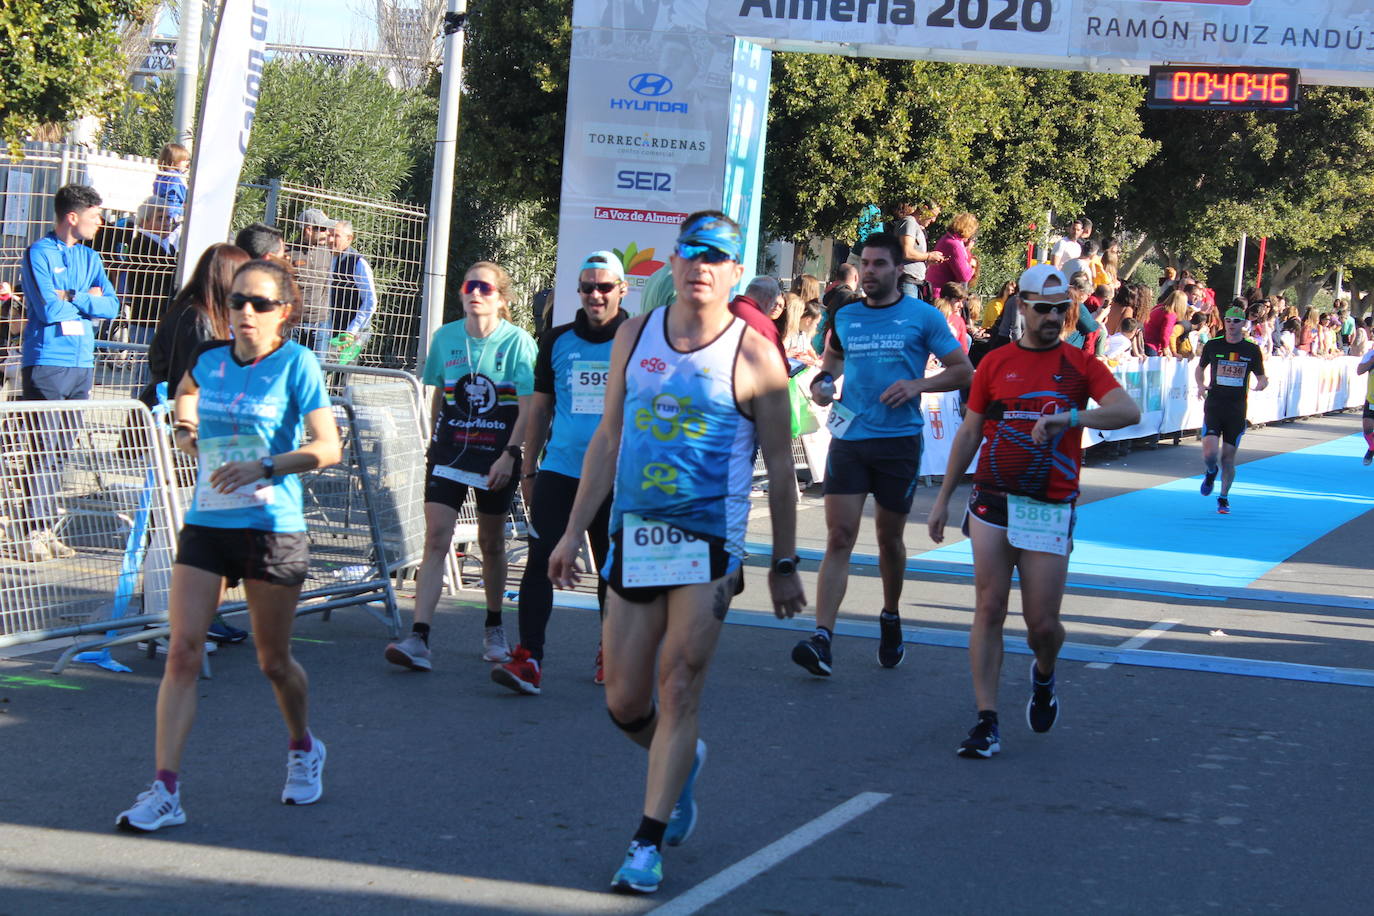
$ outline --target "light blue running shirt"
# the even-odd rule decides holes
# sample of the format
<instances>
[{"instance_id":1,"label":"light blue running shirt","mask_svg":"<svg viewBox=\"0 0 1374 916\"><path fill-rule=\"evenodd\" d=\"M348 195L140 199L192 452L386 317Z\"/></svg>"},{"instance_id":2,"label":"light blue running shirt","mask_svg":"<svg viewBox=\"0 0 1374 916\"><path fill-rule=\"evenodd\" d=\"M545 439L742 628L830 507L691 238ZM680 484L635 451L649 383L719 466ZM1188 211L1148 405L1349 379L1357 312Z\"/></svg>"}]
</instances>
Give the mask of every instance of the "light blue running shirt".
<instances>
[{"instance_id":1,"label":"light blue running shirt","mask_svg":"<svg viewBox=\"0 0 1374 916\"><path fill-rule=\"evenodd\" d=\"M924 378L929 357L943 355L961 347L937 308L911 296L905 296L886 307L871 307L862 298L838 307L835 313L831 347L845 357L841 405L855 416L839 437L846 441L919 435L923 427L919 397L894 408L883 405L878 398L895 380Z\"/></svg>"},{"instance_id":2,"label":"light blue running shirt","mask_svg":"<svg viewBox=\"0 0 1374 916\"><path fill-rule=\"evenodd\" d=\"M303 418L316 409L330 406L330 400L316 354L291 340L255 363L242 363L235 357L230 341L213 341L201 347L189 370L199 389L197 441L203 469L186 523L218 528L240 528L286 533L307 531L303 510L303 490L299 474L279 475L255 497L226 498L210 492L204 477L217 466L216 453L236 461L286 453L299 447L303 433Z\"/></svg>"}]
</instances>

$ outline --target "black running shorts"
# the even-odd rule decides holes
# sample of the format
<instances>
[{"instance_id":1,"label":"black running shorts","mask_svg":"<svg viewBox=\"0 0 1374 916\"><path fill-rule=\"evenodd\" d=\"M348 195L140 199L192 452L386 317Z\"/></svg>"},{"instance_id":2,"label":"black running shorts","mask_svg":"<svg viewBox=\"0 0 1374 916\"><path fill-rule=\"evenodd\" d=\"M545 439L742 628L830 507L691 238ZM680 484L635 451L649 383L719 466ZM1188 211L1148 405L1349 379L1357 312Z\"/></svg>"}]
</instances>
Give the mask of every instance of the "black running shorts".
<instances>
[{"instance_id":1,"label":"black running shorts","mask_svg":"<svg viewBox=\"0 0 1374 916\"><path fill-rule=\"evenodd\" d=\"M496 491L471 487L433 474L433 465L427 465L424 501L444 505L457 512L461 510L470 489L475 490L475 505L478 513L505 516L510 512L519 483L521 460L517 458L514 463L511 478L505 487Z\"/></svg>"},{"instance_id":2,"label":"black running shorts","mask_svg":"<svg viewBox=\"0 0 1374 916\"><path fill-rule=\"evenodd\" d=\"M627 587L623 583L623 531L611 533L609 555L602 571L610 588L619 596L628 602L644 604L651 602L680 586ZM723 544L711 539L709 546L710 581L714 581L740 569L740 560L727 552ZM743 591L743 574L737 576L736 595Z\"/></svg>"},{"instance_id":3,"label":"black running shorts","mask_svg":"<svg viewBox=\"0 0 1374 916\"><path fill-rule=\"evenodd\" d=\"M1219 436L1226 445L1237 446L1246 429L1245 409L1208 407L1204 406L1202 436Z\"/></svg>"},{"instance_id":4,"label":"black running shorts","mask_svg":"<svg viewBox=\"0 0 1374 916\"><path fill-rule=\"evenodd\" d=\"M970 494L967 510L961 528L964 535L969 536L969 518L973 517L984 523L1003 529L1008 528L1008 500L1005 492L975 485ZM1076 507L1071 510L1069 528L1070 544L1076 523Z\"/></svg>"},{"instance_id":5,"label":"black running shorts","mask_svg":"<svg viewBox=\"0 0 1374 916\"><path fill-rule=\"evenodd\" d=\"M832 439L828 455L823 490L823 494L873 494L877 503L886 510L906 514L910 512L919 475L922 439L919 435L901 437L854 440Z\"/></svg>"},{"instance_id":6,"label":"black running shorts","mask_svg":"<svg viewBox=\"0 0 1374 916\"><path fill-rule=\"evenodd\" d=\"M180 533L176 563L207 571L225 578L232 589L243 580L257 580L284 586L300 586L305 580L308 569L308 540L305 532L275 532L241 528L223 528L186 524Z\"/></svg>"}]
</instances>

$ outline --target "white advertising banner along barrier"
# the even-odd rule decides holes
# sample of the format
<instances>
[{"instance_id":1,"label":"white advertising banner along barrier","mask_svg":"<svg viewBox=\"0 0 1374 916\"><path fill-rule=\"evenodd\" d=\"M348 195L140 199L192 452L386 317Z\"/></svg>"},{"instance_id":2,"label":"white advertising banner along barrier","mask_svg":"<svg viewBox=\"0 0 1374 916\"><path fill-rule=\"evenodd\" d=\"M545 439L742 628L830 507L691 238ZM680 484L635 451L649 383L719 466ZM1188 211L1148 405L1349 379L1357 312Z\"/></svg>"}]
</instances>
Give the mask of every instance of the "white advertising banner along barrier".
<instances>
[{"instance_id":1,"label":"white advertising banner along barrier","mask_svg":"<svg viewBox=\"0 0 1374 916\"><path fill-rule=\"evenodd\" d=\"M228 238L238 183L260 94L269 16L269 0L221 0L194 146L189 192L180 247L179 284L184 286L204 249Z\"/></svg>"},{"instance_id":2,"label":"white advertising banner along barrier","mask_svg":"<svg viewBox=\"0 0 1374 916\"><path fill-rule=\"evenodd\" d=\"M704 32L742 36L778 49L827 51L857 56L926 58L962 62L1142 73L1152 64L1178 62L1302 68L1305 82L1374 86L1374 6L1366 0L1033 0L640 0L575 0L573 26L669 32Z\"/></svg>"},{"instance_id":3,"label":"white advertising banner along barrier","mask_svg":"<svg viewBox=\"0 0 1374 916\"><path fill-rule=\"evenodd\" d=\"M1268 358L1264 364L1269 383L1264 392L1249 391L1247 416L1251 423L1264 423L1286 418L1317 415L1338 409L1357 407L1365 402L1368 376L1356 375L1357 359L1350 357L1327 360L1303 358ZM1115 431L1085 430L1084 446L1201 428L1203 407L1194 378L1195 361L1160 358L1121 361L1112 367L1112 373L1142 408L1142 423ZM961 424L958 392L922 395L922 411L925 421L920 474L934 476L945 474L952 439Z\"/></svg>"},{"instance_id":4,"label":"white advertising banner along barrier","mask_svg":"<svg viewBox=\"0 0 1374 916\"><path fill-rule=\"evenodd\" d=\"M573 33L563 171L555 302L556 322L570 321L579 303L575 290L580 266L587 254L602 249L617 251L625 267L630 290L624 305L631 314L639 314L639 293L651 275L666 264L681 221L692 211L723 207L736 40L732 36L696 34L654 36L603 29L576 29ZM755 149L753 159L762 162L762 149Z\"/></svg>"}]
</instances>

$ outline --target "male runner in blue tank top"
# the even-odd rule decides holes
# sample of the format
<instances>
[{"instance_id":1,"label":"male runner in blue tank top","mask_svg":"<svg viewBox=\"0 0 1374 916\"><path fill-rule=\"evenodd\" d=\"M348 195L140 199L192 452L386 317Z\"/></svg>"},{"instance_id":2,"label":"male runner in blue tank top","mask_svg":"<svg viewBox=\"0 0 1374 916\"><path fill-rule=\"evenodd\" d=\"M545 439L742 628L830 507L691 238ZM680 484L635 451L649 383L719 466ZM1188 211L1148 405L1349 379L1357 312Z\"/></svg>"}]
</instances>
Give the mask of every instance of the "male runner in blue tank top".
<instances>
[{"instance_id":1,"label":"male runner in blue tank top","mask_svg":"<svg viewBox=\"0 0 1374 916\"><path fill-rule=\"evenodd\" d=\"M532 695L540 693L545 635L553 604L553 587L548 575L548 556L567 526L587 448L602 417L615 330L628 318L619 306L627 289L622 263L612 251L598 251L590 254L580 269L578 291L582 306L571 323L552 328L541 339L534 369L534 389L525 434L523 481L532 481L529 548L519 594L520 641L509 662L492 668L491 679L515 691ZM604 500L589 529L592 551L599 565L607 555L610 500ZM598 601L604 617L606 585L598 580ZM593 681L604 681L599 651Z\"/></svg>"},{"instance_id":2,"label":"male runner in blue tank top","mask_svg":"<svg viewBox=\"0 0 1374 916\"><path fill-rule=\"evenodd\" d=\"M899 290L903 253L897 237L881 232L867 236L860 253L860 269L864 298L842 305L835 311L821 369L811 385L812 398L820 406L832 405L835 378L845 376L840 399L833 403L827 426L832 436L824 484L827 543L817 583L816 633L794 646L791 660L816 676L829 677L832 670L831 642L838 611L846 591L850 559L868 495L873 493L883 600L877 658L882 667L896 667L905 656L899 609L906 559L904 533L919 473L922 439L921 394L956 390L970 383L973 367L938 309ZM932 354L946 367L927 379L926 366Z\"/></svg>"},{"instance_id":3,"label":"male runner in blue tank top","mask_svg":"<svg viewBox=\"0 0 1374 916\"><path fill-rule=\"evenodd\" d=\"M615 337L603 420L588 449L570 522L549 561L549 577L565 588L576 581L575 561L584 534L614 483L610 559L602 570L610 587L603 630L607 706L613 722L650 753L643 817L611 886L621 892L653 893L662 879L661 846L685 842L696 822L693 786L707 747L698 738L698 707L706 673L732 596L742 588L741 564L756 434L768 472L774 558L768 580L775 614L790 618L806 606L795 558L795 498L786 374L772 344L728 311L730 292L742 277L740 228L722 213L707 210L685 219L671 259L677 301L625 322Z\"/></svg>"}]
</instances>

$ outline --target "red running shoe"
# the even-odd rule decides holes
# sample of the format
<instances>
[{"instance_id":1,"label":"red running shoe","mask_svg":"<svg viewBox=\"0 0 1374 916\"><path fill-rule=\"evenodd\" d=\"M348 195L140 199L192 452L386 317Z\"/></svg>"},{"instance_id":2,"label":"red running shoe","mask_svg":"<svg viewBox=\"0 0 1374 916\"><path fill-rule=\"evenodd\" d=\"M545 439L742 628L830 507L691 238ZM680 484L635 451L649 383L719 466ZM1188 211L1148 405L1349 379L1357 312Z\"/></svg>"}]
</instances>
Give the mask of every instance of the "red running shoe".
<instances>
[{"instance_id":1,"label":"red running shoe","mask_svg":"<svg viewBox=\"0 0 1374 916\"><path fill-rule=\"evenodd\" d=\"M595 663L595 667L593 681L595 685L604 686L605 682L605 678L602 647L599 643Z\"/></svg>"},{"instance_id":2,"label":"red running shoe","mask_svg":"<svg viewBox=\"0 0 1374 916\"><path fill-rule=\"evenodd\" d=\"M1228 497L1218 497L1217 504L1217 511L1221 514L1230 514L1230 509Z\"/></svg>"},{"instance_id":3,"label":"red running shoe","mask_svg":"<svg viewBox=\"0 0 1374 916\"><path fill-rule=\"evenodd\" d=\"M522 646L517 645L509 662L493 667L491 674L492 680L516 692L535 696L540 693L541 672L539 663L530 657L530 653Z\"/></svg>"}]
</instances>

